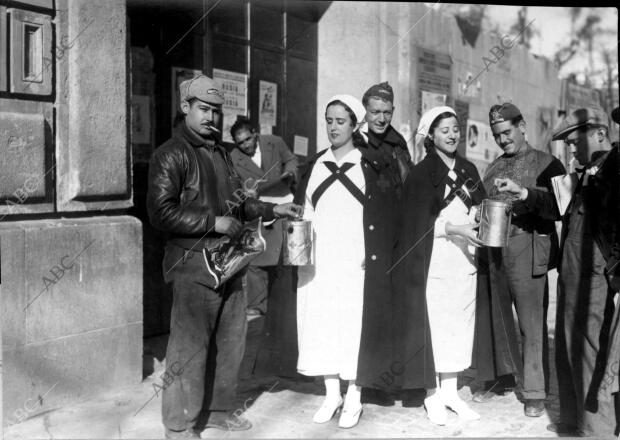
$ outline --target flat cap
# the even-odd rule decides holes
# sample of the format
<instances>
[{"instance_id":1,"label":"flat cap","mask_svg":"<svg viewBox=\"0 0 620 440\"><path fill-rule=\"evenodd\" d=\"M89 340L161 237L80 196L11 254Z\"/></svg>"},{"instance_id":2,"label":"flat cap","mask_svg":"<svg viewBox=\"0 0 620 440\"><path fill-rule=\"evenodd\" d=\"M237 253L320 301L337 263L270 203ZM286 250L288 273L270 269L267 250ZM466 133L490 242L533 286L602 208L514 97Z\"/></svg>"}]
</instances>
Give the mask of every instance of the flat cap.
<instances>
[{"instance_id":1,"label":"flat cap","mask_svg":"<svg viewBox=\"0 0 620 440\"><path fill-rule=\"evenodd\" d=\"M521 112L514 104L507 102L500 105L496 105L492 106L489 112L489 117L490 125L492 125L506 121L510 121L519 116L521 116Z\"/></svg>"},{"instance_id":2,"label":"flat cap","mask_svg":"<svg viewBox=\"0 0 620 440\"><path fill-rule=\"evenodd\" d=\"M600 126L608 128L609 126L609 120L607 115L602 108L596 107L590 107L586 108L580 108L571 113L561 124L553 134L552 141L564 139L571 132L578 128L586 126Z\"/></svg>"},{"instance_id":3,"label":"flat cap","mask_svg":"<svg viewBox=\"0 0 620 440\"><path fill-rule=\"evenodd\" d=\"M362 100L363 102L367 102L368 99L374 97L384 99L389 102L393 103L394 99L394 94L392 88L387 81L371 86L364 94Z\"/></svg>"},{"instance_id":4,"label":"flat cap","mask_svg":"<svg viewBox=\"0 0 620 440\"><path fill-rule=\"evenodd\" d=\"M224 104L224 96L217 84L214 80L204 75L200 75L182 82L179 87L181 101L186 101L195 98L210 104L219 105Z\"/></svg>"}]
</instances>

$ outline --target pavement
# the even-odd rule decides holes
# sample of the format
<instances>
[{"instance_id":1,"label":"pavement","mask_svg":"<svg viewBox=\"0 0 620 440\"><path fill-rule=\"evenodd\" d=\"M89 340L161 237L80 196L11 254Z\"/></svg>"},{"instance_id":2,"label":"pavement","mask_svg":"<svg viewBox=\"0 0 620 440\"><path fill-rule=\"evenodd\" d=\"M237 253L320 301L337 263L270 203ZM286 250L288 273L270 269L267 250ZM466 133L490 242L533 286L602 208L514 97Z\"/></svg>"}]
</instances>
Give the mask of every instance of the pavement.
<instances>
[{"instance_id":1,"label":"pavement","mask_svg":"<svg viewBox=\"0 0 620 440\"><path fill-rule=\"evenodd\" d=\"M366 402L359 424L351 429L339 429L337 417L325 424L314 424L311 417L322 403L324 388L320 380L273 377L253 377L251 373L252 360L245 358L240 376L238 413L242 412L254 424L251 430L240 432L223 431L210 428L202 431L201 437L206 439L235 438L402 438L471 437L557 437L546 429L547 425L558 418L559 410L553 355L553 339L552 335L555 304L551 301L549 310L550 338L550 389L546 404L546 412L542 417L530 418L523 415L523 406L513 393L498 397L487 403L480 404L471 401L471 392L466 378L462 378L459 393L482 418L477 421L464 422L451 412L446 426L436 426L428 420L420 398L397 400L390 407ZM167 336L145 339L144 380L132 387L94 396L87 400L36 416L21 423L5 428L4 439L164 439L164 430L161 420L161 390L165 348ZM263 318L252 320L249 326L247 355L251 356L255 351Z\"/></svg>"}]
</instances>

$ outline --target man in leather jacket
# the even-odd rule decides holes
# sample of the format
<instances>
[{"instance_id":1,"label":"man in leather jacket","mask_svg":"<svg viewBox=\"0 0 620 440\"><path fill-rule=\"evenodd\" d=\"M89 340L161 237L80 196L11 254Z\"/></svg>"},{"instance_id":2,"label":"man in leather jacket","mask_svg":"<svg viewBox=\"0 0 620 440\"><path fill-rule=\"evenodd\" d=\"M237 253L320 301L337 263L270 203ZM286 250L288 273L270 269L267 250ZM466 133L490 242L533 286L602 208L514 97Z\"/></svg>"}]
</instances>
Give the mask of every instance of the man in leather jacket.
<instances>
[{"instance_id":1,"label":"man in leather jacket","mask_svg":"<svg viewBox=\"0 0 620 440\"><path fill-rule=\"evenodd\" d=\"M235 412L237 376L244 352L247 326L246 315L246 300L241 283L241 272L219 287L207 270L205 248L214 241L226 236L233 237L241 232L243 221L261 216L266 220L286 216L295 217L302 209L292 203L276 205L248 198L241 189L242 184L225 149L220 145L217 137L223 94L212 79L202 75L180 83L181 108L185 119L176 129L172 137L156 150L150 162L147 208L151 224L168 235L163 264L164 280L173 284L173 299L163 395L162 414L167 438L200 438L194 428L205 401L210 412L207 426L227 430L245 430L251 427L250 422ZM215 366L212 380L206 380L207 361Z\"/></svg>"}]
</instances>

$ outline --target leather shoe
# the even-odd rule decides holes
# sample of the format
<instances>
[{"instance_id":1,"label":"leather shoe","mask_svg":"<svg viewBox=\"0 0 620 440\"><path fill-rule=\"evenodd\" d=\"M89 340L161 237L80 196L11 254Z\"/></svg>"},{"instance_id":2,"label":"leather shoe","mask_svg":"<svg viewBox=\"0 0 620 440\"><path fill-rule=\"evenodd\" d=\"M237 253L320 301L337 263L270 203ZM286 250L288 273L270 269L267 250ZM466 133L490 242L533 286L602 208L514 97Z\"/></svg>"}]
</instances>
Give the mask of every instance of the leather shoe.
<instances>
[{"instance_id":1,"label":"leather shoe","mask_svg":"<svg viewBox=\"0 0 620 440\"><path fill-rule=\"evenodd\" d=\"M524 412L526 416L531 417L539 417L543 415L545 411L544 399L526 399L524 407Z\"/></svg>"},{"instance_id":2,"label":"leather shoe","mask_svg":"<svg viewBox=\"0 0 620 440\"><path fill-rule=\"evenodd\" d=\"M363 411L363 406L361 405L357 408L352 409L344 408L340 417L338 426L345 429L352 428L358 424L360 418Z\"/></svg>"},{"instance_id":3,"label":"leather shoe","mask_svg":"<svg viewBox=\"0 0 620 440\"><path fill-rule=\"evenodd\" d=\"M581 436L581 433L578 427L576 426L561 422L557 423L553 423L548 425L546 430L559 434L569 434L572 436Z\"/></svg>"},{"instance_id":4,"label":"leather shoe","mask_svg":"<svg viewBox=\"0 0 620 440\"><path fill-rule=\"evenodd\" d=\"M444 426L447 422L447 415L446 408L442 400L437 392L436 393L424 399L424 404L427 412L427 416L429 420L433 423L437 425Z\"/></svg>"},{"instance_id":5,"label":"leather shoe","mask_svg":"<svg viewBox=\"0 0 620 440\"><path fill-rule=\"evenodd\" d=\"M462 400L458 396L454 396L448 399L444 397L444 404L458 415L462 420L469 421L479 420L482 417L478 413L474 411Z\"/></svg>"},{"instance_id":6,"label":"leather shoe","mask_svg":"<svg viewBox=\"0 0 620 440\"><path fill-rule=\"evenodd\" d=\"M206 428L213 428L228 431L242 431L251 429L252 425L250 421L244 417L228 411L214 411L210 413Z\"/></svg>"},{"instance_id":7,"label":"leather shoe","mask_svg":"<svg viewBox=\"0 0 620 440\"><path fill-rule=\"evenodd\" d=\"M197 439L201 438L197 432L192 429L188 429L180 431L174 431L166 428L165 433L165 439Z\"/></svg>"},{"instance_id":8,"label":"leather shoe","mask_svg":"<svg viewBox=\"0 0 620 440\"><path fill-rule=\"evenodd\" d=\"M313 418L313 422L321 424L329 422L333 417L338 410L343 406L343 400L339 395L339 401L331 402L326 399L320 408L318 409Z\"/></svg>"}]
</instances>

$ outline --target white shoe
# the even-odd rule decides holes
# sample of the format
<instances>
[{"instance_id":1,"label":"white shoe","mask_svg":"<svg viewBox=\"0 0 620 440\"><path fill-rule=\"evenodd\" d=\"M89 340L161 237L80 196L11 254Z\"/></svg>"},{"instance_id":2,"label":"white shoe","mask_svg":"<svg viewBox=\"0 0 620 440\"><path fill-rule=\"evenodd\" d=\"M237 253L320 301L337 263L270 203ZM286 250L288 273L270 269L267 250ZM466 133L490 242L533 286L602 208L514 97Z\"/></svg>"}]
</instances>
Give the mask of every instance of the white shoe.
<instances>
[{"instance_id":1,"label":"white shoe","mask_svg":"<svg viewBox=\"0 0 620 440\"><path fill-rule=\"evenodd\" d=\"M478 413L469 408L469 406L462 400L457 396L455 396L450 398L445 401L445 405L453 411L463 420L468 421L478 420L482 417Z\"/></svg>"},{"instance_id":2,"label":"white shoe","mask_svg":"<svg viewBox=\"0 0 620 440\"><path fill-rule=\"evenodd\" d=\"M342 407L343 403L343 399L339 396L337 401L333 402L326 399L320 408L318 409L313 418L313 423L320 423L320 424L329 422L333 417L337 410Z\"/></svg>"},{"instance_id":3,"label":"white shoe","mask_svg":"<svg viewBox=\"0 0 620 440\"><path fill-rule=\"evenodd\" d=\"M438 394L437 392L431 396L424 399L424 404L427 411L427 416L432 423L443 426L447 423L447 412L444 404Z\"/></svg>"},{"instance_id":4,"label":"white shoe","mask_svg":"<svg viewBox=\"0 0 620 440\"><path fill-rule=\"evenodd\" d=\"M360 418L363 411L362 404L357 408L350 409L345 407L342 412L340 417L338 426L341 428L352 428L358 424Z\"/></svg>"}]
</instances>

